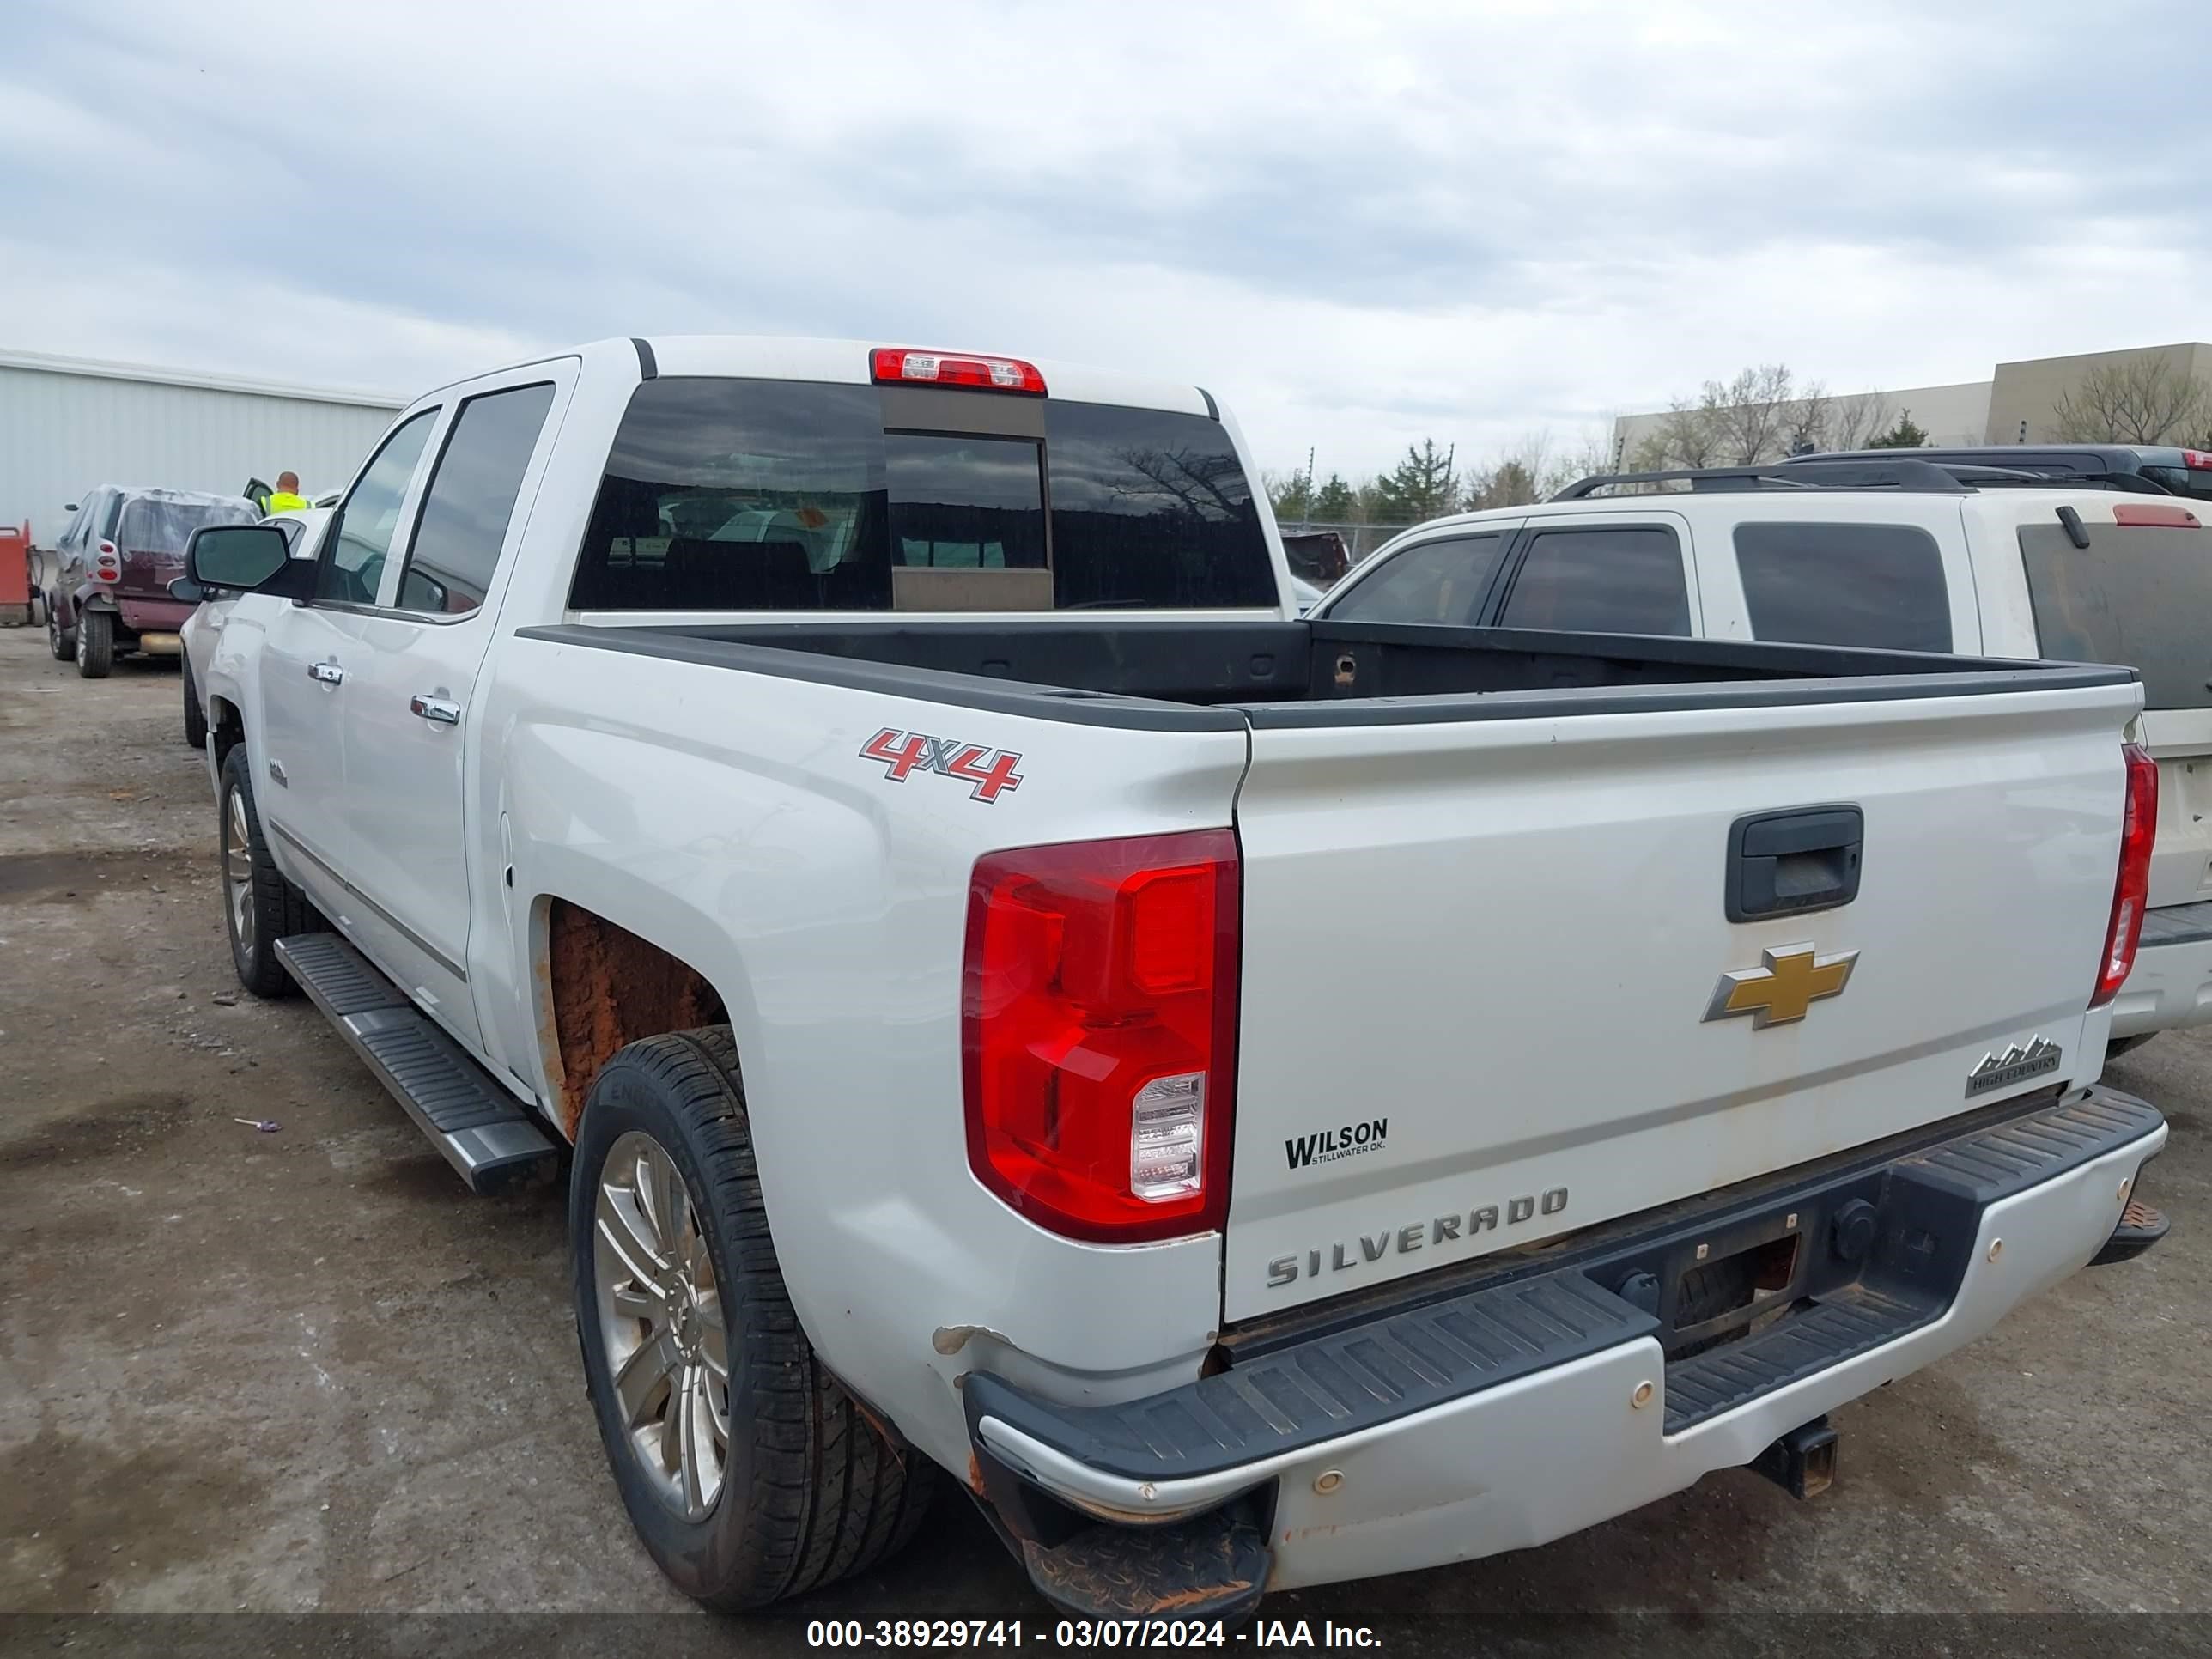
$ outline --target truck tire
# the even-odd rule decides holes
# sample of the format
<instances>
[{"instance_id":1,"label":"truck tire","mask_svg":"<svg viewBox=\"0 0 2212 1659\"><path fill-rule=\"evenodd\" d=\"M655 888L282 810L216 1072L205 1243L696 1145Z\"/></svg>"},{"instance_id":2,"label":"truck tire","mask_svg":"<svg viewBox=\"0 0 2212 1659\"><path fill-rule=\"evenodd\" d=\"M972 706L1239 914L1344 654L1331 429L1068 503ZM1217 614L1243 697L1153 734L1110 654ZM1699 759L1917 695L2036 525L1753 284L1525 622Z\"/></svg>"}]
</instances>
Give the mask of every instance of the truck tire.
<instances>
[{"instance_id":1,"label":"truck tire","mask_svg":"<svg viewBox=\"0 0 2212 1659\"><path fill-rule=\"evenodd\" d=\"M204 712L189 659L181 659L184 736L187 745L196 750L205 750L208 734Z\"/></svg>"},{"instance_id":2,"label":"truck tire","mask_svg":"<svg viewBox=\"0 0 2212 1659\"><path fill-rule=\"evenodd\" d=\"M114 657L114 617L107 612L89 610L79 617L76 633L75 658L80 676L86 678L105 678L111 673Z\"/></svg>"},{"instance_id":3,"label":"truck tire","mask_svg":"<svg viewBox=\"0 0 2212 1659\"><path fill-rule=\"evenodd\" d=\"M327 929L328 925L303 892L286 878L273 862L255 805L247 745L239 741L225 755L221 774L220 816L221 864L227 933L240 984L258 997L272 1000L295 994L297 987L276 957L274 948L278 939Z\"/></svg>"},{"instance_id":4,"label":"truck tire","mask_svg":"<svg viewBox=\"0 0 2212 1659\"><path fill-rule=\"evenodd\" d=\"M587 1386L615 1481L641 1540L665 1575L688 1595L715 1608L754 1607L824 1585L881 1559L914 1536L941 1476L922 1453L893 1445L817 1361L794 1313L777 1264L756 1170L735 1046L726 1026L646 1038L620 1049L592 1083L575 1146L569 1207L575 1308Z\"/></svg>"},{"instance_id":5,"label":"truck tire","mask_svg":"<svg viewBox=\"0 0 2212 1659\"><path fill-rule=\"evenodd\" d=\"M76 631L72 629L64 629L60 624L53 599L50 593L46 600L46 624L51 653L55 660L64 662L74 661L76 648Z\"/></svg>"}]
</instances>

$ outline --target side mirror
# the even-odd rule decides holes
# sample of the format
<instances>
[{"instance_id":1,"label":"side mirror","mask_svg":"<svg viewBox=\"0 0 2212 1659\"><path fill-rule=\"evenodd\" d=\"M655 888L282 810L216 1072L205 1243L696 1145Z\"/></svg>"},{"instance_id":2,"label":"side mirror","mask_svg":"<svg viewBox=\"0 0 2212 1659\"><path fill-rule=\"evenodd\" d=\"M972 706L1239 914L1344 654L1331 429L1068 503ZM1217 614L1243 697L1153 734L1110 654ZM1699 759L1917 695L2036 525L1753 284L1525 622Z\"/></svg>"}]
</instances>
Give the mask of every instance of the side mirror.
<instances>
[{"instance_id":1,"label":"side mirror","mask_svg":"<svg viewBox=\"0 0 2212 1659\"><path fill-rule=\"evenodd\" d=\"M68 513L73 514L78 511L80 507L80 503L72 501L66 504L64 510Z\"/></svg>"},{"instance_id":2,"label":"side mirror","mask_svg":"<svg viewBox=\"0 0 2212 1659\"><path fill-rule=\"evenodd\" d=\"M283 532L274 526L206 526L191 532L185 549L185 579L201 590L221 589L239 592L264 592L298 599L312 596L314 571L313 564L291 561Z\"/></svg>"},{"instance_id":3,"label":"side mirror","mask_svg":"<svg viewBox=\"0 0 2212 1659\"><path fill-rule=\"evenodd\" d=\"M167 584L167 592L172 599L183 603L197 605L208 598L206 590L189 577L179 576Z\"/></svg>"}]
</instances>

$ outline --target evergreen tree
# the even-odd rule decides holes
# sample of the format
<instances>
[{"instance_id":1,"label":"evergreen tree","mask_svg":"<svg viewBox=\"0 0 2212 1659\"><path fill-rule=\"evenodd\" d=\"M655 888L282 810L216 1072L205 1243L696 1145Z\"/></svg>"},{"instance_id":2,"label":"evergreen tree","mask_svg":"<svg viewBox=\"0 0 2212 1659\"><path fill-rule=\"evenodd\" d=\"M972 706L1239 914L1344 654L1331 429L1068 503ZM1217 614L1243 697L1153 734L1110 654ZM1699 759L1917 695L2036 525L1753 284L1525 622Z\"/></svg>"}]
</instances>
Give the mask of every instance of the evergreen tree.
<instances>
[{"instance_id":1,"label":"evergreen tree","mask_svg":"<svg viewBox=\"0 0 2212 1659\"><path fill-rule=\"evenodd\" d=\"M1902 413L1894 426L1887 432L1870 441L1869 447L1886 449L1903 449L1925 447L1929 441L1929 434L1912 420L1908 410Z\"/></svg>"},{"instance_id":2,"label":"evergreen tree","mask_svg":"<svg viewBox=\"0 0 2212 1659\"><path fill-rule=\"evenodd\" d=\"M1334 473L1314 494L1311 519L1322 523L1350 523L1355 520L1357 500L1354 489L1341 476Z\"/></svg>"},{"instance_id":3,"label":"evergreen tree","mask_svg":"<svg viewBox=\"0 0 2212 1659\"><path fill-rule=\"evenodd\" d=\"M1376 480L1379 522L1417 523L1451 511L1456 502L1457 492L1453 450L1438 448L1432 439L1425 439L1419 447L1408 445L1405 459L1390 472Z\"/></svg>"}]
</instances>

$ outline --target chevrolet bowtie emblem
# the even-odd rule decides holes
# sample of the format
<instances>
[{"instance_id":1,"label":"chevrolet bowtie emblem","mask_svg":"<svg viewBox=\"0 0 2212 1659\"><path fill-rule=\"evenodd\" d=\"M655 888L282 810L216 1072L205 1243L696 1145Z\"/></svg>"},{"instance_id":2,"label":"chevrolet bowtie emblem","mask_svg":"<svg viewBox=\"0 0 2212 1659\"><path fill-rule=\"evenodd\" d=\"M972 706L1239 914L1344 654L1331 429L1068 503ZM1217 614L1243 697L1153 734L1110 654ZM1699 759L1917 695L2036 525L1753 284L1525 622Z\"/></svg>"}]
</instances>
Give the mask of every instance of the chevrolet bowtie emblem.
<instances>
[{"instance_id":1,"label":"chevrolet bowtie emblem","mask_svg":"<svg viewBox=\"0 0 2212 1659\"><path fill-rule=\"evenodd\" d=\"M1805 944L1762 951L1763 966L1723 975L1703 1019L1710 1021L1751 1014L1754 1030L1804 1019L1811 1002L1842 994L1859 953L1853 951L1830 957L1816 957L1814 945Z\"/></svg>"}]
</instances>

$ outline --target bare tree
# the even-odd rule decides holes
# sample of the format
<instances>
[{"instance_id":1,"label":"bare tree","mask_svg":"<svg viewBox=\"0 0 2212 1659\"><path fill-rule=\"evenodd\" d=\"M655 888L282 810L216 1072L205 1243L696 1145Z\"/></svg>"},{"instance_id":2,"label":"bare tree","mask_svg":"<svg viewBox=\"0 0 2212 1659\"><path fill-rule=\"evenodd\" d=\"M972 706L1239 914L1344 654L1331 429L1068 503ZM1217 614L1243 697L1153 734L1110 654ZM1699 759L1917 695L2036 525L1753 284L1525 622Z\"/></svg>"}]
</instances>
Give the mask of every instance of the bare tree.
<instances>
[{"instance_id":1,"label":"bare tree","mask_svg":"<svg viewBox=\"0 0 2212 1659\"><path fill-rule=\"evenodd\" d=\"M1773 459L1784 452L1789 439L1791 419L1798 400L1792 373L1785 364L1771 364L1743 368L1730 382L1706 381L1702 388L1698 409L1717 435L1717 447L1725 463L1747 465Z\"/></svg>"},{"instance_id":2,"label":"bare tree","mask_svg":"<svg viewBox=\"0 0 2212 1659\"><path fill-rule=\"evenodd\" d=\"M1785 453L1811 453L1827 447L1827 436L1834 415L1834 401L1827 395L1822 382L1808 382L1784 404L1784 424L1786 429Z\"/></svg>"},{"instance_id":3,"label":"bare tree","mask_svg":"<svg viewBox=\"0 0 2212 1659\"><path fill-rule=\"evenodd\" d=\"M1869 447L1874 439L1889 429L1896 414L1895 404L1885 392L1870 390L1835 398L1830 402L1826 447L1841 452Z\"/></svg>"},{"instance_id":4,"label":"bare tree","mask_svg":"<svg viewBox=\"0 0 2212 1659\"><path fill-rule=\"evenodd\" d=\"M1554 453L1547 440L1536 479L1540 499L1547 499L1579 478L1617 471L1613 447L1613 421L1608 417L1593 422Z\"/></svg>"},{"instance_id":5,"label":"bare tree","mask_svg":"<svg viewBox=\"0 0 2212 1659\"><path fill-rule=\"evenodd\" d=\"M2145 355L2090 369L2077 385L2060 395L2054 408L2057 434L2062 441L2159 444L2177 441L2196 434L2212 420L2212 389L2163 355Z\"/></svg>"},{"instance_id":6,"label":"bare tree","mask_svg":"<svg viewBox=\"0 0 2212 1659\"><path fill-rule=\"evenodd\" d=\"M1654 437L1638 449L1638 470L1665 470L1674 468L1704 468L1718 463L1726 439L1721 426L1704 406L1675 400ZM1656 460L1656 465L1645 465L1646 460Z\"/></svg>"},{"instance_id":7,"label":"bare tree","mask_svg":"<svg viewBox=\"0 0 2212 1659\"><path fill-rule=\"evenodd\" d=\"M1465 499L1465 507L1474 510L1527 505L1542 498L1542 488L1537 476L1522 459L1509 455L1472 476Z\"/></svg>"},{"instance_id":8,"label":"bare tree","mask_svg":"<svg viewBox=\"0 0 2212 1659\"><path fill-rule=\"evenodd\" d=\"M1500 453L1470 466L1464 474L1462 510L1479 510L1524 505L1548 499L1577 479L1613 471L1613 421L1608 418L1596 421L1562 445L1549 428L1533 429Z\"/></svg>"}]
</instances>

